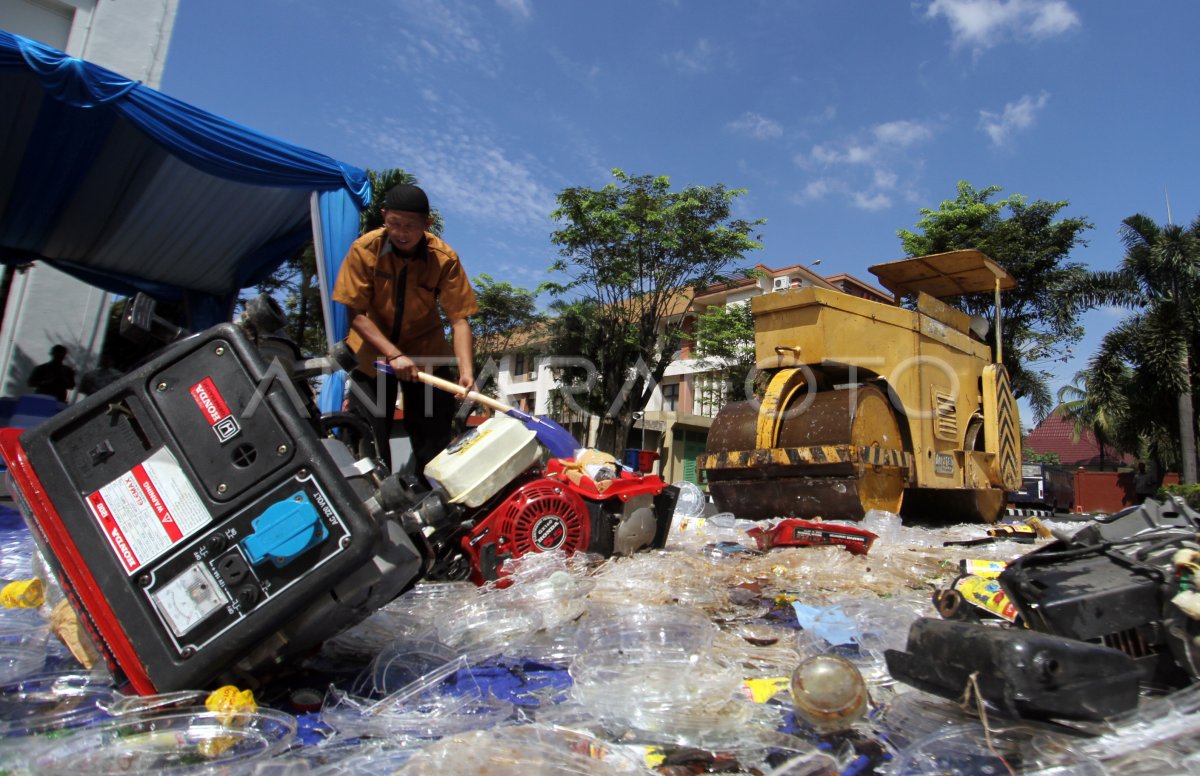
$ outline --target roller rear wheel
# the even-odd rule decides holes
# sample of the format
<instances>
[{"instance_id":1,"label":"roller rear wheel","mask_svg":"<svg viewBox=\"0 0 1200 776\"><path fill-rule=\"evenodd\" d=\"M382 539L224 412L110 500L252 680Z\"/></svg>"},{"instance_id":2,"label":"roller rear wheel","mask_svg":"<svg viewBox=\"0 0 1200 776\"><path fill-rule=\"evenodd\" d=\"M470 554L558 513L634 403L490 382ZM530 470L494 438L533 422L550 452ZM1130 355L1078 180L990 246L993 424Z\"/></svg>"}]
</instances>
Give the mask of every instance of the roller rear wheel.
<instances>
[{"instance_id":1,"label":"roller rear wheel","mask_svg":"<svg viewBox=\"0 0 1200 776\"><path fill-rule=\"evenodd\" d=\"M710 432L708 450L710 461L723 457L719 453L729 453L721 463L706 469L717 507L747 519L765 519L778 516L821 517L832 519L859 519L871 509L899 512L909 471L896 463L903 446L899 424L885 393L877 387L860 385L849 389L797 393L781 417L773 444L769 449L753 450L758 411L754 402L731 403L719 413Z\"/></svg>"}]
</instances>

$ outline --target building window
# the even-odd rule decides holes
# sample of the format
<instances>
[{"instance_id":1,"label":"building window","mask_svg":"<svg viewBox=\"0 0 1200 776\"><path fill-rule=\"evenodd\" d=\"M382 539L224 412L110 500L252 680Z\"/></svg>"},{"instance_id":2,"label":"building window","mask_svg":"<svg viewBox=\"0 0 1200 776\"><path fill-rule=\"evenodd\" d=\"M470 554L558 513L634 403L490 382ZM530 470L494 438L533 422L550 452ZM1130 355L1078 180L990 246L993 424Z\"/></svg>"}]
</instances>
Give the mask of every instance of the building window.
<instances>
[{"instance_id":1,"label":"building window","mask_svg":"<svg viewBox=\"0 0 1200 776\"><path fill-rule=\"evenodd\" d=\"M700 374L695 377L696 395L694 404L696 414L707 417L714 417L726 402L728 373L722 370Z\"/></svg>"},{"instance_id":2,"label":"building window","mask_svg":"<svg viewBox=\"0 0 1200 776\"><path fill-rule=\"evenodd\" d=\"M522 353L513 354L513 366L511 370L513 379L524 379L528 370L526 367L526 355Z\"/></svg>"},{"instance_id":3,"label":"building window","mask_svg":"<svg viewBox=\"0 0 1200 776\"><path fill-rule=\"evenodd\" d=\"M679 383L661 384L662 404L662 411L671 412L677 412L679 396Z\"/></svg>"}]
</instances>

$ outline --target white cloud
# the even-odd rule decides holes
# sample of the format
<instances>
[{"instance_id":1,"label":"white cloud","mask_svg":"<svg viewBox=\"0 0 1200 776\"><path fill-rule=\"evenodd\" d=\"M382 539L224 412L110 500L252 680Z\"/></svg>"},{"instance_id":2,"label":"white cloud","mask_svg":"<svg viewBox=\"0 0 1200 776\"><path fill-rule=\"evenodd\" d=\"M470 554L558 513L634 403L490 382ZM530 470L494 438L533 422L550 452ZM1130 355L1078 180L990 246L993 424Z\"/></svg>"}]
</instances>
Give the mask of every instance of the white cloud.
<instances>
[{"instance_id":1,"label":"white cloud","mask_svg":"<svg viewBox=\"0 0 1200 776\"><path fill-rule=\"evenodd\" d=\"M668 53L663 55L664 62L669 66L687 75L693 75L706 73L712 70L719 55L718 51L706 38L702 38L689 50L682 50Z\"/></svg>"},{"instance_id":2,"label":"white cloud","mask_svg":"<svg viewBox=\"0 0 1200 776\"><path fill-rule=\"evenodd\" d=\"M873 129L873 133L878 143L901 147L906 147L932 138L933 132L929 126L920 122L905 120L898 120L877 125Z\"/></svg>"},{"instance_id":3,"label":"white cloud","mask_svg":"<svg viewBox=\"0 0 1200 776\"><path fill-rule=\"evenodd\" d=\"M891 197L881 192L871 192L855 192L853 195L853 202L855 206L861 209L869 211L876 211L884 209L891 206L892 202Z\"/></svg>"},{"instance_id":4,"label":"white cloud","mask_svg":"<svg viewBox=\"0 0 1200 776\"><path fill-rule=\"evenodd\" d=\"M907 200L912 196L914 186L908 180L915 179L924 163L919 150L935 138L936 125L930 122L906 119L880 123L845 137L812 146L808 153L796 155L795 162L800 168L826 170L834 173L814 180L792 198L795 203L804 204L836 194L847 196L853 206L866 210L878 210L890 207L897 196Z\"/></svg>"},{"instance_id":5,"label":"white cloud","mask_svg":"<svg viewBox=\"0 0 1200 776\"><path fill-rule=\"evenodd\" d=\"M1025 94L1017 101L1006 104L1002 112L998 114L983 110L980 111L979 127L989 136L993 145L999 146L1005 144L1014 132L1028 128L1035 123L1037 115L1048 103L1049 95L1044 92L1035 98Z\"/></svg>"},{"instance_id":6,"label":"white cloud","mask_svg":"<svg viewBox=\"0 0 1200 776\"><path fill-rule=\"evenodd\" d=\"M851 143L814 145L810 153L813 161L821 165L828 166L843 164L859 165L869 163L875 155L877 148Z\"/></svg>"},{"instance_id":7,"label":"white cloud","mask_svg":"<svg viewBox=\"0 0 1200 776\"><path fill-rule=\"evenodd\" d=\"M899 180L899 176L890 170L874 169L872 184L875 189L880 190L892 190L896 188Z\"/></svg>"},{"instance_id":8,"label":"white cloud","mask_svg":"<svg viewBox=\"0 0 1200 776\"><path fill-rule=\"evenodd\" d=\"M1020 40L1028 38L1043 39L1062 34L1081 24L1079 16L1066 0L932 0L926 10L926 16L932 18L943 17L950 26L954 48L969 47L978 53L1011 39Z\"/></svg>"},{"instance_id":9,"label":"white cloud","mask_svg":"<svg viewBox=\"0 0 1200 776\"><path fill-rule=\"evenodd\" d=\"M429 193L435 207L447 214L448 220L461 217L521 233L544 231L550 222L549 215L555 206L555 194L540 180L536 159L513 152L481 126L478 117L449 107L446 102L437 102L433 93L427 93L428 107L420 112L422 118L415 124L399 119L387 120L369 128L346 120L343 124L347 131L359 135L359 142L374 155L390 161L372 166L380 168L399 167L413 174Z\"/></svg>"},{"instance_id":10,"label":"white cloud","mask_svg":"<svg viewBox=\"0 0 1200 776\"><path fill-rule=\"evenodd\" d=\"M529 19L532 15L532 0L496 0L497 5L502 9L522 19Z\"/></svg>"},{"instance_id":11,"label":"white cloud","mask_svg":"<svg viewBox=\"0 0 1200 776\"><path fill-rule=\"evenodd\" d=\"M813 146L809 155L812 162L827 166L843 164L861 165L874 163L882 157L932 139L934 135L934 127L927 123L910 120L896 120L875 125L864 133L828 143ZM865 135L867 142L858 135Z\"/></svg>"},{"instance_id":12,"label":"white cloud","mask_svg":"<svg viewBox=\"0 0 1200 776\"><path fill-rule=\"evenodd\" d=\"M782 126L779 122L752 112L747 112L727 126L737 132L759 140L775 138L782 136L783 132Z\"/></svg>"},{"instance_id":13,"label":"white cloud","mask_svg":"<svg viewBox=\"0 0 1200 776\"><path fill-rule=\"evenodd\" d=\"M503 68L501 50L479 8L463 0L401 0L396 6L396 19L392 23L396 31L398 52L395 56L407 72L415 74L426 72L431 64L451 64L472 67L492 77L498 76ZM497 0L510 5L528 5L527 0Z\"/></svg>"},{"instance_id":14,"label":"white cloud","mask_svg":"<svg viewBox=\"0 0 1200 776\"><path fill-rule=\"evenodd\" d=\"M819 178L809 182L796 194L792 197L792 201L798 204L805 204L816 201L822 200L835 191L838 187L836 183L826 178Z\"/></svg>"}]
</instances>

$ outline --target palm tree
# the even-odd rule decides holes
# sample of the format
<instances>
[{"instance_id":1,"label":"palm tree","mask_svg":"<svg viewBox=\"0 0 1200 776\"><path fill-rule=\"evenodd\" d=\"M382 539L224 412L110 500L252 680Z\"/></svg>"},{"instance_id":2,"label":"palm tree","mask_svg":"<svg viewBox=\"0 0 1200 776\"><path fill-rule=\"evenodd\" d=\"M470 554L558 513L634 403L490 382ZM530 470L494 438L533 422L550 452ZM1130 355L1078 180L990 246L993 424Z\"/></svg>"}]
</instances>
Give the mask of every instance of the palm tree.
<instances>
[{"instance_id":1,"label":"palm tree","mask_svg":"<svg viewBox=\"0 0 1200 776\"><path fill-rule=\"evenodd\" d=\"M1196 483L1195 424L1192 399L1200 320L1194 302L1200 299L1200 217L1185 229L1177 225L1160 226L1147 216L1140 214L1125 219L1120 233L1126 250L1120 267L1114 271L1091 273L1077 290L1092 305L1116 305L1136 311L1105 337L1100 351L1088 366L1087 383L1091 391L1103 385L1104 397L1096 399L1096 407L1106 402L1121 403L1115 395L1123 389L1130 416L1146 424L1140 431L1147 444L1158 445L1164 443L1159 397L1164 395L1175 408L1171 447L1177 446L1183 482ZM1132 378L1123 382L1114 379L1127 367L1132 369ZM1172 450L1160 449L1156 453L1166 460L1173 459Z\"/></svg>"},{"instance_id":2,"label":"palm tree","mask_svg":"<svg viewBox=\"0 0 1200 776\"><path fill-rule=\"evenodd\" d=\"M1104 469L1105 450L1110 440L1119 434L1118 427L1125 415L1124 392L1117 392L1117 402L1100 403L1101 391L1089 392L1088 385L1093 375L1087 370L1076 372L1072 383L1059 388L1057 396L1060 403L1058 409L1066 419L1073 423L1072 433L1073 441L1078 442L1085 431L1091 431L1099 446L1101 468ZM1131 371L1126 368L1123 373Z\"/></svg>"}]
</instances>

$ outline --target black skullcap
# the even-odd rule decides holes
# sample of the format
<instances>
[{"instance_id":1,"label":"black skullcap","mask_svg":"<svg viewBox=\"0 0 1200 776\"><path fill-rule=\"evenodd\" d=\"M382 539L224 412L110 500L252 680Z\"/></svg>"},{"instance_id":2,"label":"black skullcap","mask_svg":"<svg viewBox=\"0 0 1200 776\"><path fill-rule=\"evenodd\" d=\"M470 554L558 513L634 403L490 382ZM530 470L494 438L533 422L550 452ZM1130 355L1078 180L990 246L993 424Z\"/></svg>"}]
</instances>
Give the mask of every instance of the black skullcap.
<instances>
[{"instance_id":1,"label":"black skullcap","mask_svg":"<svg viewBox=\"0 0 1200 776\"><path fill-rule=\"evenodd\" d=\"M429 215L430 209L428 198L425 192L417 186L409 184L399 184L386 192L382 207L383 209L419 213L423 215Z\"/></svg>"}]
</instances>

